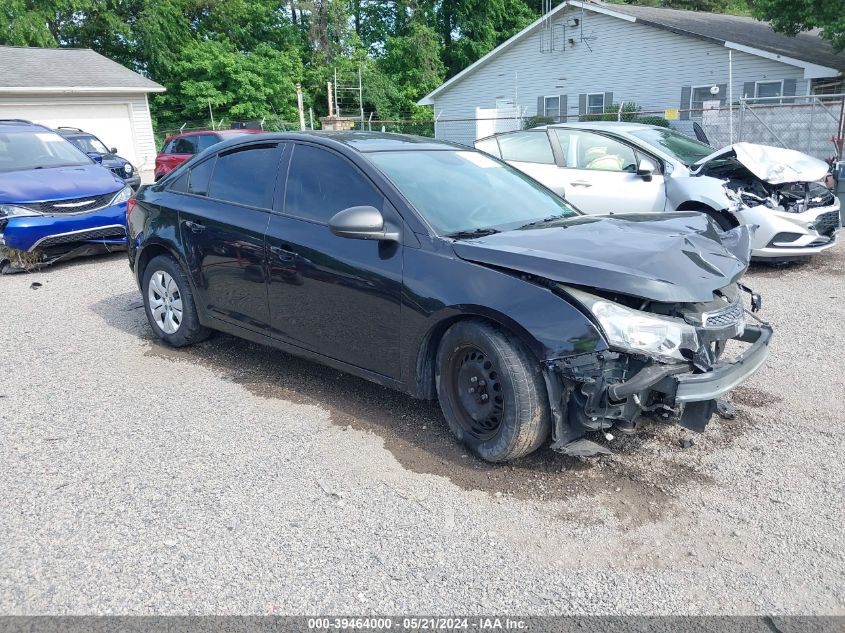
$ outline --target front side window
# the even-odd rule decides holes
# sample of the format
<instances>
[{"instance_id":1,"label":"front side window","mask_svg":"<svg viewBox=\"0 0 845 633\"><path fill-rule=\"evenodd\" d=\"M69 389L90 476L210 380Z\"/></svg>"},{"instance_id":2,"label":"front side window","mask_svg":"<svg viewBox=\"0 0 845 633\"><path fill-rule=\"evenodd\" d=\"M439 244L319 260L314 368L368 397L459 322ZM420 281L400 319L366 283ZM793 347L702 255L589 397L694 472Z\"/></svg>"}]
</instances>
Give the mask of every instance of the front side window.
<instances>
[{"instance_id":1,"label":"front side window","mask_svg":"<svg viewBox=\"0 0 845 633\"><path fill-rule=\"evenodd\" d=\"M605 97L604 93L596 93L587 95L587 114L602 114L605 109Z\"/></svg>"},{"instance_id":2,"label":"front side window","mask_svg":"<svg viewBox=\"0 0 845 633\"><path fill-rule=\"evenodd\" d=\"M107 154L110 153L108 149L100 140L93 136L78 136L73 139L74 144L82 150L87 153Z\"/></svg>"},{"instance_id":3,"label":"front side window","mask_svg":"<svg viewBox=\"0 0 845 633\"><path fill-rule=\"evenodd\" d=\"M383 206L383 197L370 182L349 160L331 151L308 145L295 145L288 173L285 195L285 213L297 217L322 223L326 223L339 211L355 206L372 206L380 210Z\"/></svg>"},{"instance_id":4,"label":"front side window","mask_svg":"<svg viewBox=\"0 0 845 633\"><path fill-rule=\"evenodd\" d=\"M270 143L231 150L220 154L209 185L208 194L212 198L254 207L269 208L269 195L272 190L278 170L278 144Z\"/></svg>"},{"instance_id":5,"label":"front side window","mask_svg":"<svg viewBox=\"0 0 845 633\"><path fill-rule=\"evenodd\" d=\"M645 142L646 144L658 149L676 158L688 166L713 153L713 148L692 138L668 129L645 128L630 133Z\"/></svg>"},{"instance_id":6,"label":"front side window","mask_svg":"<svg viewBox=\"0 0 845 633\"><path fill-rule=\"evenodd\" d=\"M191 168L188 185L188 193L205 196L208 194L208 187L211 176L214 169L215 156Z\"/></svg>"},{"instance_id":7,"label":"front side window","mask_svg":"<svg viewBox=\"0 0 845 633\"><path fill-rule=\"evenodd\" d=\"M566 167L580 169L604 171L620 171L635 172L637 168L637 161L636 154L631 147L621 142L603 135L581 130L563 129L554 129L555 133L561 147Z\"/></svg>"},{"instance_id":8,"label":"front side window","mask_svg":"<svg viewBox=\"0 0 845 633\"><path fill-rule=\"evenodd\" d=\"M0 132L0 171L26 170L30 169L85 165L91 163L91 159L74 145L54 132L45 131L34 132L30 131L12 132Z\"/></svg>"},{"instance_id":9,"label":"front side window","mask_svg":"<svg viewBox=\"0 0 845 633\"><path fill-rule=\"evenodd\" d=\"M505 160L547 164L554 164L554 158L550 142L547 133L543 131L528 131L502 135L498 138L501 151L501 158Z\"/></svg>"},{"instance_id":10,"label":"front side window","mask_svg":"<svg viewBox=\"0 0 845 633\"><path fill-rule=\"evenodd\" d=\"M561 115L560 108L560 96L551 96L549 97L545 97L544 102L545 100L544 112L546 117L553 117L557 118Z\"/></svg>"},{"instance_id":11,"label":"front side window","mask_svg":"<svg viewBox=\"0 0 845 633\"><path fill-rule=\"evenodd\" d=\"M397 187L438 235L451 235L467 231L512 228L554 217L570 217L578 214L568 203L526 175L502 162L478 151L463 150L375 152L366 155Z\"/></svg>"}]
</instances>

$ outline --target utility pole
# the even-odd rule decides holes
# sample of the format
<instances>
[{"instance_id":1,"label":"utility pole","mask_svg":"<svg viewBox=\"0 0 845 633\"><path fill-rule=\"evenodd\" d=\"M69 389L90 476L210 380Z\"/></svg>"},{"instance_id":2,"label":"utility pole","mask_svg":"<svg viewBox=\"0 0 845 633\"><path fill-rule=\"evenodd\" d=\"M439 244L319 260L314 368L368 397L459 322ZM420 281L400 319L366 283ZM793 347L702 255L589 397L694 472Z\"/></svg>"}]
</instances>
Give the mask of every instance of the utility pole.
<instances>
[{"instance_id":1,"label":"utility pole","mask_svg":"<svg viewBox=\"0 0 845 633\"><path fill-rule=\"evenodd\" d=\"M296 90L300 128L303 132L306 128L305 123L303 101L302 89L300 84L296 84Z\"/></svg>"},{"instance_id":2,"label":"utility pole","mask_svg":"<svg viewBox=\"0 0 845 633\"><path fill-rule=\"evenodd\" d=\"M212 106L210 100L208 100L208 104L211 123L212 130L216 129L215 128L215 124L213 116Z\"/></svg>"}]
</instances>

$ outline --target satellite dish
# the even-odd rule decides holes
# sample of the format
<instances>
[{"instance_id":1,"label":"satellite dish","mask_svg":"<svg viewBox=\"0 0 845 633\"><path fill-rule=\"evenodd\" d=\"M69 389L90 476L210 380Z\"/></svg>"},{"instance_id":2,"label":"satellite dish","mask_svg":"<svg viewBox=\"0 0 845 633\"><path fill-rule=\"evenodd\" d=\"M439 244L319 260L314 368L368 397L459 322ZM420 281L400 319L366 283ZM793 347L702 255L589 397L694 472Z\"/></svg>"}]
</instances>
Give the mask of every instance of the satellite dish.
<instances>
[{"instance_id":1,"label":"satellite dish","mask_svg":"<svg viewBox=\"0 0 845 633\"><path fill-rule=\"evenodd\" d=\"M720 88L716 85L715 85L710 88L710 94L712 95L716 95L720 92Z\"/></svg>"}]
</instances>

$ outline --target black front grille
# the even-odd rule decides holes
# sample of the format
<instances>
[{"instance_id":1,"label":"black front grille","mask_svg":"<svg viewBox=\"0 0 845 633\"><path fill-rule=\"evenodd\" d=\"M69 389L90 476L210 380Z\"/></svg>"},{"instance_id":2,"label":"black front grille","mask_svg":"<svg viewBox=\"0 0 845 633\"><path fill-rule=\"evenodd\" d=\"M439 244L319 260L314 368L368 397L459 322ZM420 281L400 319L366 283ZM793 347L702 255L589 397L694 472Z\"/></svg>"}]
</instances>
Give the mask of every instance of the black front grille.
<instances>
[{"instance_id":1,"label":"black front grille","mask_svg":"<svg viewBox=\"0 0 845 633\"><path fill-rule=\"evenodd\" d=\"M111 199L115 196L116 192L112 192L107 194L96 196L91 196L71 199L57 200L35 203L20 204L20 206L28 208L46 214L75 213L82 213L92 211L107 206Z\"/></svg>"},{"instance_id":2,"label":"black front grille","mask_svg":"<svg viewBox=\"0 0 845 633\"><path fill-rule=\"evenodd\" d=\"M822 214L817 217L814 223L815 228L817 232L823 235L830 236L838 229L840 228L840 215L838 210Z\"/></svg>"},{"instance_id":3,"label":"black front grille","mask_svg":"<svg viewBox=\"0 0 845 633\"><path fill-rule=\"evenodd\" d=\"M52 236L41 241L38 245L43 248L65 244L69 244L94 240L117 239L121 239L125 238L125 231L122 227L112 226L71 233Z\"/></svg>"},{"instance_id":4,"label":"black front grille","mask_svg":"<svg viewBox=\"0 0 845 633\"><path fill-rule=\"evenodd\" d=\"M123 178L125 174L123 167L115 167L110 169L111 172L120 178Z\"/></svg>"},{"instance_id":5,"label":"black front grille","mask_svg":"<svg viewBox=\"0 0 845 633\"><path fill-rule=\"evenodd\" d=\"M716 328L729 326L734 324L738 321L742 319L744 310L741 303L737 302L718 311L704 314L705 318L704 326L710 328Z\"/></svg>"}]
</instances>

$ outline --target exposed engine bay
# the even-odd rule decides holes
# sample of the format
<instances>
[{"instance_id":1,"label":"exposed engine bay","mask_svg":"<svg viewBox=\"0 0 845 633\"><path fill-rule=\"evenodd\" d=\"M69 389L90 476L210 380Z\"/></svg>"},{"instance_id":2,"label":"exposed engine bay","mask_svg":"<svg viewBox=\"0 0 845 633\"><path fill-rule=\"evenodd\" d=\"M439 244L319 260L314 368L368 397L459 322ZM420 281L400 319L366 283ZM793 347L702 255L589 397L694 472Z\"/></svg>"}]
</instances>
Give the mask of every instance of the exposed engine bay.
<instances>
[{"instance_id":1,"label":"exposed engine bay","mask_svg":"<svg viewBox=\"0 0 845 633\"><path fill-rule=\"evenodd\" d=\"M749 207L762 205L770 209L793 213L801 213L814 208L827 207L835 203L835 196L822 182L793 182L778 184L770 184L758 178L734 157L713 161L705 166L700 173L709 176L723 180L727 188L735 193L741 202Z\"/></svg>"}]
</instances>

